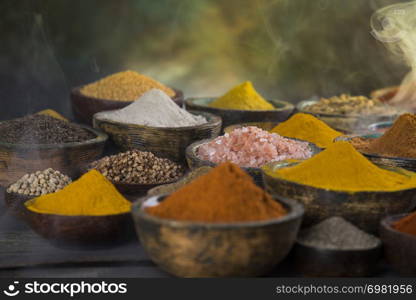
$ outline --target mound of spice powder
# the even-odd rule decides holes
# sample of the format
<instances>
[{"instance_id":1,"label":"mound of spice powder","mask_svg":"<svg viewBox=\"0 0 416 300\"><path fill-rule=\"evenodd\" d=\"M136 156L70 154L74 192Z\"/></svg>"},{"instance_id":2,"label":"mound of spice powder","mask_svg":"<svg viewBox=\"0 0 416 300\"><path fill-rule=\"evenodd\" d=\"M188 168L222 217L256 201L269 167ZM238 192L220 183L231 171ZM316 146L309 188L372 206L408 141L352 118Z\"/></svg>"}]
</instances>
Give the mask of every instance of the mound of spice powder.
<instances>
[{"instance_id":1,"label":"mound of spice powder","mask_svg":"<svg viewBox=\"0 0 416 300\"><path fill-rule=\"evenodd\" d=\"M335 130L330 127L325 123L312 115L308 114L301 113L297 113L290 118L286 121L279 124L271 130L272 133L276 133L286 137L295 138L303 140L308 141L315 144L319 147L325 148L333 143L334 139L342 135L342 133Z\"/></svg>"},{"instance_id":2,"label":"mound of spice powder","mask_svg":"<svg viewBox=\"0 0 416 300\"><path fill-rule=\"evenodd\" d=\"M405 175L390 171L380 168L372 163L355 149L349 142L336 142L325 150L319 153L310 159L302 162L297 165L276 170L272 170L265 167L264 170L268 175L294 182L318 188L339 191L353 192L364 191L396 191L405 189L416 188L416 174L408 171Z\"/></svg>"},{"instance_id":3,"label":"mound of spice powder","mask_svg":"<svg viewBox=\"0 0 416 300\"><path fill-rule=\"evenodd\" d=\"M185 221L189 221L215 223L224 223L267 220L281 217L287 214L286 209L253 182L252 178L237 166L230 163L224 163L211 170L210 172L196 179L189 184L181 188L169 196L163 201L159 205L146 208L146 211L150 214L161 218Z\"/></svg>"},{"instance_id":4,"label":"mound of spice powder","mask_svg":"<svg viewBox=\"0 0 416 300\"><path fill-rule=\"evenodd\" d=\"M133 101L139 98L146 92L152 89L160 89L170 97L175 96L176 92L170 88L149 77L130 70L117 73L108 76L102 79L87 85L81 88L81 93L90 97L108 100L127 101Z\"/></svg>"},{"instance_id":5,"label":"mound of spice powder","mask_svg":"<svg viewBox=\"0 0 416 300\"><path fill-rule=\"evenodd\" d=\"M385 132L382 136L376 139L360 139L362 138L353 139L351 142L358 150L364 153L373 154L390 157L412 158L416 158L416 115L412 114L402 114L395 122L392 127Z\"/></svg>"},{"instance_id":6,"label":"mound of spice powder","mask_svg":"<svg viewBox=\"0 0 416 300\"><path fill-rule=\"evenodd\" d=\"M81 142L96 138L95 134L87 130L76 124L61 120L51 116L42 114L35 114L12 120L4 121L0 123L0 141L3 142L15 144L55 144Z\"/></svg>"},{"instance_id":7,"label":"mound of spice powder","mask_svg":"<svg viewBox=\"0 0 416 300\"><path fill-rule=\"evenodd\" d=\"M307 142L302 142L288 139L274 133L270 133L257 127L251 126L234 129L231 133L218 137L210 142L202 145L198 148L197 153L198 157L215 163L230 162L237 164L244 167L259 167L269 162L290 159L306 159L312 156L312 152Z\"/></svg>"},{"instance_id":8,"label":"mound of spice powder","mask_svg":"<svg viewBox=\"0 0 416 300\"><path fill-rule=\"evenodd\" d=\"M399 231L407 234L414 235L416 236L416 212L414 212L410 214L393 223L393 228Z\"/></svg>"},{"instance_id":9,"label":"mound of spice powder","mask_svg":"<svg viewBox=\"0 0 416 300\"><path fill-rule=\"evenodd\" d=\"M215 108L225 109L244 110L271 110L275 109L273 105L266 100L259 94L256 91L250 81L247 81L233 88L221 97L215 100L208 105Z\"/></svg>"}]
</instances>

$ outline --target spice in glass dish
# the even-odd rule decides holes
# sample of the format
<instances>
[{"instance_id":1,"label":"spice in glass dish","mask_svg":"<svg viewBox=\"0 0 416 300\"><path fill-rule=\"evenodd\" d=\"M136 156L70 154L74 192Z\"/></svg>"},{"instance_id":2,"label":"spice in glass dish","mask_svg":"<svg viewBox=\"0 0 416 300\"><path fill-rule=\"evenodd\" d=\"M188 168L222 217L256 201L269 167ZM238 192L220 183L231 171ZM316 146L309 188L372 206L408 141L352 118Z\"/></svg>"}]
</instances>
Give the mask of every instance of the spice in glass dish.
<instances>
[{"instance_id":1,"label":"spice in glass dish","mask_svg":"<svg viewBox=\"0 0 416 300\"><path fill-rule=\"evenodd\" d=\"M220 163L228 161L243 167L260 167L265 164L273 161L277 161L289 159L306 159L312 156L312 152L307 142L296 141L286 138L274 133L270 133L257 127L250 126L248 127L238 128L228 133L198 147L197 154L200 159L206 160L215 163Z\"/></svg>"},{"instance_id":2,"label":"spice in glass dish","mask_svg":"<svg viewBox=\"0 0 416 300\"><path fill-rule=\"evenodd\" d=\"M154 184L171 182L176 181L183 176L183 167L167 159L156 157L153 153L136 150L129 151L105 157L90 164L90 168L98 170L102 174L115 183L136 184Z\"/></svg>"},{"instance_id":3,"label":"spice in glass dish","mask_svg":"<svg viewBox=\"0 0 416 300\"><path fill-rule=\"evenodd\" d=\"M369 191L395 191L407 189L416 188L416 178L415 173L402 170L405 174L401 174L378 167L371 162L361 154L348 142L336 142L323 151L317 154L313 157L296 165L274 170L264 166L263 170L270 176L317 188L338 191L352 192Z\"/></svg>"},{"instance_id":4,"label":"spice in glass dish","mask_svg":"<svg viewBox=\"0 0 416 300\"><path fill-rule=\"evenodd\" d=\"M312 115L308 114L301 113L297 113L290 118L286 121L279 124L271 130L272 133L276 133L283 136L293 138L304 140L313 143L322 148L326 148L334 142L334 139L342 135L342 133L335 130L330 127L325 123Z\"/></svg>"},{"instance_id":5,"label":"spice in glass dish","mask_svg":"<svg viewBox=\"0 0 416 300\"><path fill-rule=\"evenodd\" d=\"M151 215L166 219L185 221L203 222L212 223L223 223L257 221L268 220L282 217L287 214L286 209L266 192L260 188L253 182L252 178L237 166L231 163L225 163L220 165L181 188L166 198L158 205L146 208L146 212Z\"/></svg>"},{"instance_id":6,"label":"spice in glass dish","mask_svg":"<svg viewBox=\"0 0 416 300\"><path fill-rule=\"evenodd\" d=\"M194 115L176 105L163 91L156 89L152 89L144 94L140 99L121 109L117 110L101 112L96 115L96 118L106 120L122 123L148 126L153 127L184 127L200 125L205 123L208 121L202 116Z\"/></svg>"},{"instance_id":7,"label":"spice in glass dish","mask_svg":"<svg viewBox=\"0 0 416 300\"><path fill-rule=\"evenodd\" d=\"M259 94L257 92L250 81L245 82L236 86L230 90L225 94L219 98L210 103L208 106L221 109L242 110L275 110L274 106L266 100Z\"/></svg>"},{"instance_id":8,"label":"spice in glass dish","mask_svg":"<svg viewBox=\"0 0 416 300\"><path fill-rule=\"evenodd\" d=\"M160 89L170 97L175 97L176 92L172 89L149 77L130 70L121 72L110 75L90 84L83 86L80 91L83 95L99 99L121 101L134 101L141 97L145 93L152 89Z\"/></svg>"}]
</instances>

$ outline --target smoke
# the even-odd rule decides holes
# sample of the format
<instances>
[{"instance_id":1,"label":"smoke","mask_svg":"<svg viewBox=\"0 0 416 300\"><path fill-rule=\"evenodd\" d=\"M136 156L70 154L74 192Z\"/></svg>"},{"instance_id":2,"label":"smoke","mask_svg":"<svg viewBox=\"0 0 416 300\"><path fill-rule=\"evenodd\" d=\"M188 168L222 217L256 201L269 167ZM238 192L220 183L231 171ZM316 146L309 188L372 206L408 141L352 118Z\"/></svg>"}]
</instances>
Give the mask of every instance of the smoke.
<instances>
[{"instance_id":1,"label":"smoke","mask_svg":"<svg viewBox=\"0 0 416 300\"><path fill-rule=\"evenodd\" d=\"M389 103L404 107L412 110L416 109L416 1L392 5L382 8L375 12L371 18L372 33L375 38L380 41L399 59L410 68L410 71L404 78L397 93Z\"/></svg>"}]
</instances>

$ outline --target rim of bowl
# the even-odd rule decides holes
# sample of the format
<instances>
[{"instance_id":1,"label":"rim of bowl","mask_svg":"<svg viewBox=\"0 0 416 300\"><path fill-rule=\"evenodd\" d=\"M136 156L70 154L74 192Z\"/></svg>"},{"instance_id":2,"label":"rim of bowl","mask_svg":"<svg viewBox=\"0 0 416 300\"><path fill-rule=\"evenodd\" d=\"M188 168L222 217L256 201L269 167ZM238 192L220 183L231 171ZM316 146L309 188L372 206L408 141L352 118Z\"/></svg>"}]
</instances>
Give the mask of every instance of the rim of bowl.
<instances>
[{"instance_id":1,"label":"rim of bowl","mask_svg":"<svg viewBox=\"0 0 416 300\"><path fill-rule=\"evenodd\" d=\"M77 125L95 135L97 137L81 142L62 143L58 144L21 144L0 142L0 146L3 147L17 149L42 149L40 150L49 149L59 149L75 147L80 146L96 144L107 141L108 135L102 131L92 128L88 126L82 125L77 124Z\"/></svg>"},{"instance_id":2,"label":"rim of bowl","mask_svg":"<svg viewBox=\"0 0 416 300\"><path fill-rule=\"evenodd\" d=\"M190 105L196 107L208 108L211 109L221 111L226 111L239 113L248 112L254 112L258 113L265 112L279 112L287 110L294 110L295 106L291 103L287 101L279 100L273 100L265 99L269 102L271 102L271 104L278 103L283 105L283 107L274 109L275 110L250 110L228 109L211 107L206 105L202 105L195 103L196 100L200 100L204 99L211 100L211 102L216 99L218 98L214 97L191 97L186 99L185 100L185 106Z\"/></svg>"},{"instance_id":3,"label":"rim of bowl","mask_svg":"<svg viewBox=\"0 0 416 300\"><path fill-rule=\"evenodd\" d=\"M394 122L390 121L386 121L384 122L377 122L369 125L368 128L370 130L375 131L379 128L377 127L387 126L385 127L390 126L390 127L392 126Z\"/></svg>"},{"instance_id":4,"label":"rim of bowl","mask_svg":"<svg viewBox=\"0 0 416 300\"><path fill-rule=\"evenodd\" d=\"M81 89L87 85L88 85L87 83L86 85L82 85L80 86L74 87L71 89L71 93L85 98L92 99L98 101L105 101L119 103L131 103L135 101L137 100L127 100L129 101L122 100L118 100L99 98L91 96L84 95L81 91ZM183 91L173 87L167 86L168 87L173 90L175 91L175 95L171 99L175 101L175 100L179 100L179 99L184 97L184 95Z\"/></svg>"},{"instance_id":5,"label":"rim of bowl","mask_svg":"<svg viewBox=\"0 0 416 300\"><path fill-rule=\"evenodd\" d=\"M382 133L378 133L374 132L374 133L363 134L351 135L345 135L335 138L334 142L339 141L350 141L354 138L374 139L379 137L383 135ZM357 149L359 152L367 157L372 158L386 159L393 160L399 160L411 163L415 163L416 162L416 158L404 158L400 157L384 156L376 154L373 154L362 152ZM377 137L372 137L370 136L375 136L373 135L380 135Z\"/></svg>"},{"instance_id":6,"label":"rim of bowl","mask_svg":"<svg viewBox=\"0 0 416 300\"><path fill-rule=\"evenodd\" d=\"M158 199L167 197L169 194L164 195L146 196L141 198L133 203L131 212L134 217L145 219L145 220L177 228L192 227L200 227L210 229L238 229L244 227L251 228L279 224L288 222L298 218L302 218L304 213L304 206L295 200L283 197L270 195L274 201L277 201L290 211L282 217L259 221L234 222L230 223L213 223L190 221L185 221L160 218L146 213L143 208L143 203L147 200L154 198Z\"/></svg>"},{"instance_id":7,"label":"rim of bowl","mask_svg":"<svg viewBox=\"0 0 416 300\"><path fill-rule=\"evenodd\" d=\"M295 243L296 244L305 248L314 250L315 251L331 253L336 253L345 254L353 252L356 253L364 253L376 250L382 248L383 244L383 242L379 237L375 236L378 240L376 245L374 247L358 249L331 249L319 247L308 245L300 241L299 240L297 236Z\"/></svg>"},{"instance_id":8,"label":"rim of bowl","mask_svg":"<svg viewBox=\"0 0 416 300\"><path fill-rule=\"evenodd\" d=\"M395 191L348 191L334 190L315 187L308 185L303 184L277 177L272 176L265 172L263 168L265 166L281 163L282 165L280 168L289 167L291 163L292 164L295 165L299 163L300 162L297 162L279 161L281 162L271 162L267 164L264 165L261 169L263 178L263 182L264 182L266 187L268 185L266 180L264 180L265 176L273 180L277 180L285 183L289 183L294 185L296 186L309 188L323 191L327 192L343 194L355 194L353 195L360 194L376 194L387 193L391 194L392 193L405 192L416 191L416 187L407 189L403 189ZM388 169L392 172L392 169L403 169L401 168L397 167L393 167ZM285 167L283 164L286 163Z\"/></svg>"},{"instance_id":9,"label":"rim of bowl","mask_svg":"<svg viewBox=\"0 0 416 300\"><path fill-rule=\"evenodd\" d=\"M407 216L411 214L412 213L401 213L403 214L399 214L391 215L387 216L380 221L380 225L386 230L390 232L400 236L404 238L416 240L416 236L396 230L392 225L393 221L398 221L398 220Z\"/></svg>"},{"instance_id":10,"label":"rim of bowl","mask_svg":"<svg viewBox=\"0 0 416 300\"><path fill-rule=\"evenodd\" d=\"M143 128L159 130L182 130L197 129L201 129L213 125L217 125L222 126L222 121L221 117L211 113L193 110L187 111L193 114L201 116L206 117L207 122L202 124L190 126L172 127L154 127L150 126L119 122L110 120L104 118L102 119L96 117L102 112L95 113L93 116L93 122L105 122L119 126L127 126L137 128ZM108 112L117 111L115 110L105 111Z\"/></svg>"},{"instance_id":11,"label":"rim of bowl","mask_svg":"<svg viewBox=\"0 0 416 300\"><path fill-rule=\"evenodd\" d=\"M355 119L373 117L392 117L400 115L404 113L406 112L404 111L399 111L399 110L391 114L371 114L367 115L353 114L346 115L340 114L334 114L319 112L313 112L305 109L305 106L317 103L320 100L314 100L310 99L312 100L304 100L299 102L296 106L296 108L299 112L304 113L325 117L329 117L348 118L353 118ZM384 104L384 105L389 106L388 104Z\"/></svg>"},{"instance_id":12,"label":"rim of bowl","mask_svg":"<svg viewBox=\"0 0 416 300\"><path fill-rule=\"evenodd\" d=\"M211 139L206 139L197 141L189 145L186 149L185 156L190 158L190 159L199 161L214 167L221 163L216 163L206 160L201 159L197 156L196 151L202 144L208 143L216 139L214 138L209 138ZM311 157L318 153L322 151L322 149L310 142L293 138L291 138L285 137L285 138L296 141L308 143L309 148L312 152L312 156ZM260 170L264 165L260 167L253 167L239 166L240 168L248 170ZM271 162L264 164L266 165L270 163L272 163Z\"/></svg>"}]
</instances>

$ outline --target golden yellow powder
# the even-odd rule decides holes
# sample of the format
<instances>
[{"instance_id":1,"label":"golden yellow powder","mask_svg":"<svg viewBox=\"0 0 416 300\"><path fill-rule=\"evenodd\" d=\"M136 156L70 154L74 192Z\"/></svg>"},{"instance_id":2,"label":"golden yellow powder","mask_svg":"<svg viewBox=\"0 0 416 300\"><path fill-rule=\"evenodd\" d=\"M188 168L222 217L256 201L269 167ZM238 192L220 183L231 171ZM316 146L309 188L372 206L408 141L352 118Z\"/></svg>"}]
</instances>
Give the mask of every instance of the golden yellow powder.
<instances>
[{"instance_id":1,"label":"golden yellow powder","mask_svg":"<svg viewBox=\"0 0 416 300\"><path fill-rule=\"evenodd\" d=\"M29 210L40 213L75 216L76 215L81 215L98 216L125 213L129 212L131 208L131 203L120 194L110 181L107 180L102 174L95 170L91 170L80 178L59 191L51 194L43 195L27 202L25 204Z\"/></svg>"},{"instance_id":2,"label":"golden yellow powder","mask_svg":"<svg viewBox=\"0 0 416 300\"><path fill-rule=\"evenodd\" d=\"M288 120L279 124L271 130L272 133L276 133L280 135L292 138L295 138L311 142L318 146L318 147L325 148L329 146L333 143L334 139L342 135L342 133L335 130L330 127L325 123L312 115L308 114L301 113L297 113Z\"/></svg>"},{"instance_id":3,"label":"golden yellow powder","mask_svg":"<svg viewBox=\"0 0 416 300\"><path fill-rule=\"evenodd\" d=\"M325 150L311 158L292 167L288 167L276 170L273 170L266 166L262 169L269 175L275 177L318 188L339 191L355 192L362 191L395 191L412 188L416 188L416 173L403 170L404 175L383 169L375 165L357 151L352 145L347 142L338 142L331 145Z\"/></svg>"},{"instance_id":4,"label":"golden yellow powder","mask_svg":"<svg viewBox=\"0 0 416 300\"><path fill-rule=\"evenodd\" d=\"M233 88L221 97L215 100L208 105L215 108L225 109L244 110L271 110L275 109L274 106L257 93L250 81L247 81Z\"/></svg>"},{"instance_id":5,"label":"golden yellow powder","mask_svg":"<svg viewBox=\"0 0 416 300\"><path fill-rule=\"evenodd\" d=\"M164 92L170 97L174 97L176 93L174 90L151 78L133 71L128 70L128 71L121 72L110 75L102 79L87 85L81 88L81 93L87 96L101 99L121 101L135 101L145 93L152 89L158 89Z\"/></svg>"},{"instance_id":6,"label":"golden yellow powder","mask_svg":"<svg viewBox=\"0 0 416 300\"><path fill-rule=\"evenodd\" d=\"M36 114L47 115L64 121L68 121L68 119L67 119L60 114L54 110L50 109L46 109L41 111L40 111Z\"/></svg>"}]
</instances>

